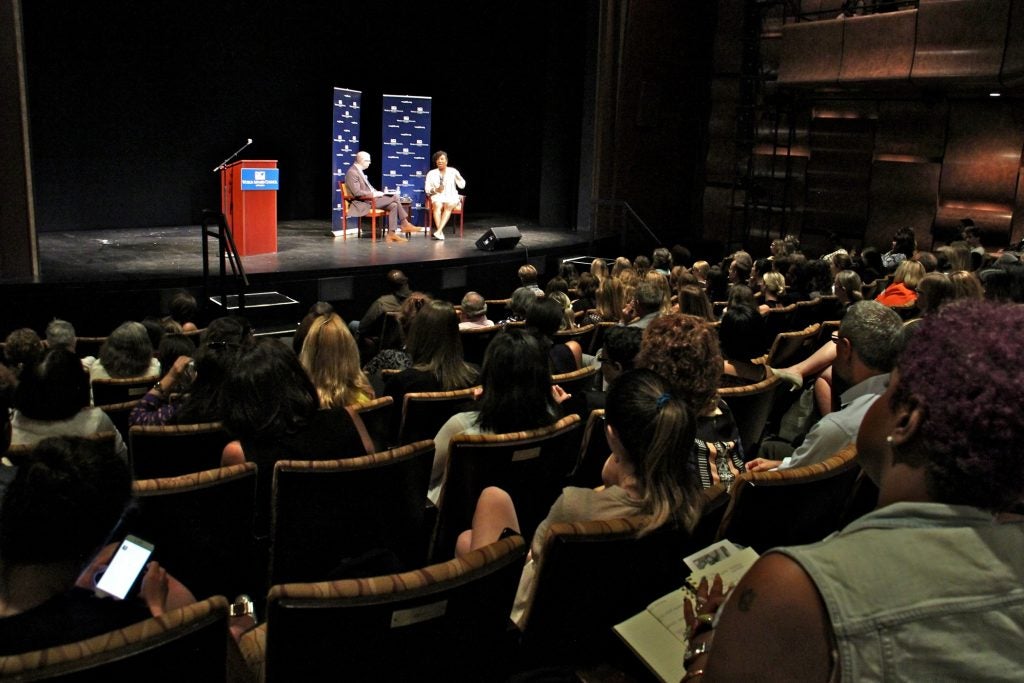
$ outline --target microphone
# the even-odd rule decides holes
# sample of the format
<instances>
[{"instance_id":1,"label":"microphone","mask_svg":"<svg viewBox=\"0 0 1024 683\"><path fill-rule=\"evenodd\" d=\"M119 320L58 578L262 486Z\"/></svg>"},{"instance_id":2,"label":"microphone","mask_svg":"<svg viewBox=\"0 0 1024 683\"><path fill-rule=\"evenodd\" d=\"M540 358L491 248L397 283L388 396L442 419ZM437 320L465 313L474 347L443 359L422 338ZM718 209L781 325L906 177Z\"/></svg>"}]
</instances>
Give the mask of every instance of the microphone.
<instances>
[{"instance_id":1,"label":"microphone","mask_svg":"<svg viewBox=\"0 0 1024 683\"><path fill-rule=\"evenodd\" d=\"M241 147L231 155L212 170L212 172L216 172L222 169L236 157L246 148L253 143L253 138L247 138L247 142Z\"/></svg>"}]
</instances>

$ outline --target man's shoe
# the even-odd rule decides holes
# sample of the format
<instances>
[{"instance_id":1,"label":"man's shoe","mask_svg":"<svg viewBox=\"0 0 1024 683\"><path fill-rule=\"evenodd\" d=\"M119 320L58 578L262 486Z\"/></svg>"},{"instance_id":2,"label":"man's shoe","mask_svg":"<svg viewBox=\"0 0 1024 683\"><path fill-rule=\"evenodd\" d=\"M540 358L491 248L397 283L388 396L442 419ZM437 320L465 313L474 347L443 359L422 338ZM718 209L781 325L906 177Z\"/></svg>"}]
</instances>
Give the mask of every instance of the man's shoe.
<instances>
[{"instance_id":1,"label":"man's shoe","mask_svg":"<svg viewBox=\"0 0 1024 683\"><path fill-rule=\"evenodd\" d=\"M410 235L415 232L422 231L422 228L412 225L408 220L404 220L401 225L401 229L405 232Z\"/></svg>"},{"instance_id":2,"label":"man's shoe","mask_svg":"<svg viewBox=\"0 0 1024 683\"><path fill-rule=\"evenodd\" d=\"M388 232L386 237L386 241L391 242L407 242L408 240L400 235L394 232Z\"/></svg>"}]
</instances>

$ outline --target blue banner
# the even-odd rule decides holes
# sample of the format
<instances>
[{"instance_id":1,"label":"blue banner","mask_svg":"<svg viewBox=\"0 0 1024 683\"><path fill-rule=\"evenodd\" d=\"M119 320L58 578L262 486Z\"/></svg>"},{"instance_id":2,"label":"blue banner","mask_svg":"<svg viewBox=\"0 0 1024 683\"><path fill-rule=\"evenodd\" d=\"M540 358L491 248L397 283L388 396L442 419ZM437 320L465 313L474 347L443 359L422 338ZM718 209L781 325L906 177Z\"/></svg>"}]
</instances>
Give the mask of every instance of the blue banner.
<instances>
[{"instance_id":1,"label":"blue banner","mask_svg":"<svg viewBox=\"0 0 1024 683\"><path fill-rule=\"evenodd\" d=\"M401 195L412 198L412 223L423 225L423 212L425 199L424 186L425 177L430 167L430 151L431 97L384 94L383 99L382 132L382 188L399 188Z\"/></svg>"},{"instance_id":2,"label":"blue banner","mask_svg":"<svg viewBox=\"0 0 1024 683\"><path fill-rule=\"evenodd\" d=\"M336 233L342 229L342 196L338 183L344 180L344 175L353 162L360 147L359 125L360 121L361 91L334 87L333 92L334 96L333 104L332 171L332 195L333 199L332 228Z\"/></svg>"},{"instance_id":3,"label":"blue banner","mask_svg":"<svg viewBox=\"0 0 1024 683\"><path fill-rule=\"evenodd\" d=\"M241 170L241 190L266 190L277 191L279 188L279 169L265 168L243 168Z\"/></svg>"}]
</instances>

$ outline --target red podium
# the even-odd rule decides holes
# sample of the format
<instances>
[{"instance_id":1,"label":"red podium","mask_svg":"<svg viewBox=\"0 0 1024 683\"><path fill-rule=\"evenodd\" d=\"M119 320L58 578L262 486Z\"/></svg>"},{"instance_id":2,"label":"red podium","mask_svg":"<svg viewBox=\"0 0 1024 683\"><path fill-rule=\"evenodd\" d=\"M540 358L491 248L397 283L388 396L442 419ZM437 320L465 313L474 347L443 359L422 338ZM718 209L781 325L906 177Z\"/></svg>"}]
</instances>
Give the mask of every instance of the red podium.
<instances>
[{"instance_id":1,"label":"red podium","mask_svg":"<svg viewBox=\"0 0 1024 683\"><path fill-rule=\"evenodd\" d=\"M221 209L226 218L239 254L243 256L277 252L277 230L276 199L278 184L277 160L239 160L228 165L221 170Z\"/></svg>"}]
</instances>

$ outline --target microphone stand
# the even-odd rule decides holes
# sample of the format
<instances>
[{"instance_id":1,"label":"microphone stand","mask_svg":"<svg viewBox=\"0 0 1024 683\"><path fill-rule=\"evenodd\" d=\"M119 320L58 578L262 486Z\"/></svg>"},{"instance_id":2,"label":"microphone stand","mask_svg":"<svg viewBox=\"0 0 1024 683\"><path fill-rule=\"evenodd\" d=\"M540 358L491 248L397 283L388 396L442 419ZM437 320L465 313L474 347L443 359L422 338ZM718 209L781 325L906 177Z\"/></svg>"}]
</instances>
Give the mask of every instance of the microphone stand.
<instances>
[{"instance_id":1,"label":"microphone stand","mask_svg":"<svg viewBox=\"0 0 1024 683\"><path fill-rule=\"evenodd\" d=\"M253 141L250 137L245 144L227 158L220 164L211 171L215 173L221 170L236 157L247 147L252 144Z\"/></svg>"}]
</instances>

